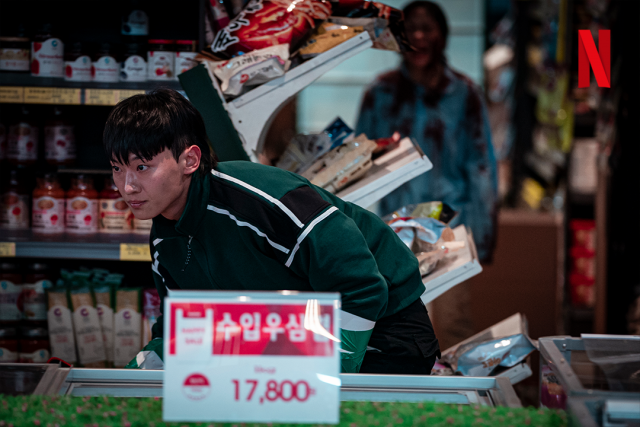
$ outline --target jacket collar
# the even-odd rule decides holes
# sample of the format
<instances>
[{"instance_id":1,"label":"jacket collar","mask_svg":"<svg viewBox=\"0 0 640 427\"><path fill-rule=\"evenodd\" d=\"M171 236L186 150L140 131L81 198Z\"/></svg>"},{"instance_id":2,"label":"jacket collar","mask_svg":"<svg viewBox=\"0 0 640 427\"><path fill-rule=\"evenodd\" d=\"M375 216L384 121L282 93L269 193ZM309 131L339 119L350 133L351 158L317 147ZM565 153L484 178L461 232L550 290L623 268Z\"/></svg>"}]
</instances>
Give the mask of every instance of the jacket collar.
<instances>
[{"instance_id":1,"label":"jacket collar","mask_svg":"<svg viewBox=\"0 0 640 427\"><path fill-rule=\"evenodd\" d=\"M153 219L157 237L162 238L176 237L180 235L194 236L199 229L207 209L207 203L209 198L210 178L208 174L205 175L195 172L191 180L187 202L184 210L179 220L175 221L169 220L160 215Z\"/></svg>"}]
</instances>

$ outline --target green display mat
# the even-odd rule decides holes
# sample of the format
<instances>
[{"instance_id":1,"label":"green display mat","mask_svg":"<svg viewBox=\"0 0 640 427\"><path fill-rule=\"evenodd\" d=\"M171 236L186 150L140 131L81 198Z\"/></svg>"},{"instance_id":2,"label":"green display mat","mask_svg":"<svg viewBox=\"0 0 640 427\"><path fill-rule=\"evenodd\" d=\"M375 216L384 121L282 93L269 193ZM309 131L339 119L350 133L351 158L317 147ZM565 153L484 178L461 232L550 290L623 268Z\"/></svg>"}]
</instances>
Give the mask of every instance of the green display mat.
<instances>
[{"instance_id":1,"label":"green display mat","mask_svg":"<svg viewBox=\"0 0 640 427\"><path fill-rule=\"evenodd\" d=\"M88 426L92 427L113 426L131 427L192 426L251 426L258 425L283 426L292 424L216 423L163 423L162 418L162 398L118 398L112 397L12 396L0 395L0 427L46 426ZM340 426L350 427L367 426L391 427L397 426L567 426L567 418L564 411L532 408L516 408L442 404L429 402L419 403L389 402L341 402Z\"/></svg>"}]
</instances>

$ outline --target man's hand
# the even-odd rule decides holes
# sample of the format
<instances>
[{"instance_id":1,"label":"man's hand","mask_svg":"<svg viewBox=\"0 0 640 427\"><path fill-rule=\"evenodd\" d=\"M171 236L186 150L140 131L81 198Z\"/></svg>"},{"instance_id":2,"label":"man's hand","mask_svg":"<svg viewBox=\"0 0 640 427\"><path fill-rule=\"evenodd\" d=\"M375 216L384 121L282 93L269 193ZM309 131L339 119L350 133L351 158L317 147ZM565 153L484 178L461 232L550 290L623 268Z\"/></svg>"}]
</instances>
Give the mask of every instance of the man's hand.
<instances>
[{"instance_id":1,"label":"man's hand","mask_svg":"<svg viewBox=\"0 0 640 427\"><path fill-rule=\"evenodd\" d=\"M136 356L136 357L125 366L125 369L163 369L164 366L163 361L163 339L157 338L148 343Z\"/></svg>"}]
</instances>

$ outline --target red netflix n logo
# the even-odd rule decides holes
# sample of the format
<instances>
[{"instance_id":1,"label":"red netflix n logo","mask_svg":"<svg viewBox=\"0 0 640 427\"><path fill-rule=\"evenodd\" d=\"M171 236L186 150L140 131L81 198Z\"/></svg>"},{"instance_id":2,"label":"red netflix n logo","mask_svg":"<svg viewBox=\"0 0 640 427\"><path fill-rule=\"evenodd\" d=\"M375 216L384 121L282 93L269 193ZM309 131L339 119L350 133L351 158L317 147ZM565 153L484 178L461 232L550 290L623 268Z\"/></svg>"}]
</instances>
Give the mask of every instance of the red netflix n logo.
<instances>
[{"instance_id":1,"label":"red netflix n logo","mask_svg":"<svg viewBox=\"0 0 640 427\"><path fill-rule=\"evenodd\" d=\"M579 30L578 61L578 88L585 88L590 86L590 67L592 68L595 76L598 87L603 87L610 88L610 30L599 30L598 39L599 37L599 51L596 49L594 40L590 30Z\"/></svg>"}]
</instances>

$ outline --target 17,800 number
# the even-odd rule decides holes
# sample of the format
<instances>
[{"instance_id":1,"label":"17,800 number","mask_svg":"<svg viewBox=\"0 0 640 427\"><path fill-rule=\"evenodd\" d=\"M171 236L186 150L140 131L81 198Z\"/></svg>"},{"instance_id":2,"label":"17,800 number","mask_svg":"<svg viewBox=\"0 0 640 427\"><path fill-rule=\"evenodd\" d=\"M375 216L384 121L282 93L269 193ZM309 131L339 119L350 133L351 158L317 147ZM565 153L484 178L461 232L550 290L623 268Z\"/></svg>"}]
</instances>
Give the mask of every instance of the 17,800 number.
<instances>
[{"instance_id":1,"label":"17,800 number","mask_svg":"<svg viewBox=\"0 0 640 427\"><path fill-rule=\"evenodd\" d=\"M272 402L279 400L279 399L288 402L295 400L302 402L308 401L309 397L315 394L315 390L311 388L307 382L303 380L296 382L285 380L279 383L275 380L271 380L266 383L266 389L263 396L259 396L259 402L263 404L265 400ZM250 379L244 381L249 388L249 392L246 396L246 401L251 401L254 397L259 381ZM232 382L235 388L235 393L234 397L236 401L241 401L241 391L240 380L233 379Z\"/></svg>"}]
</instances>

